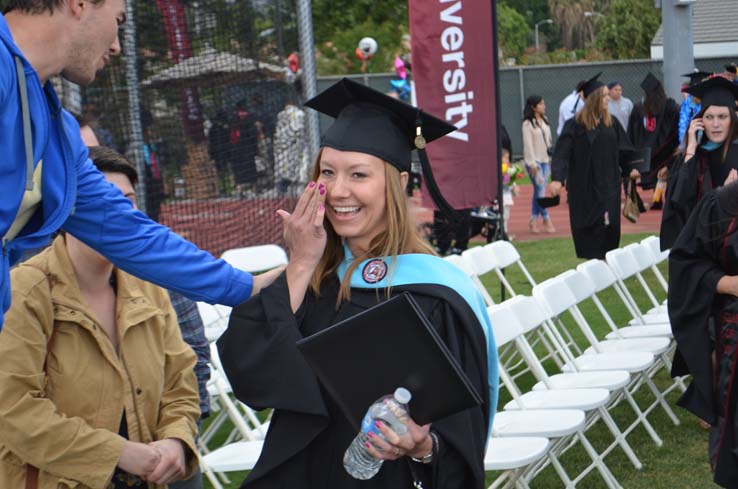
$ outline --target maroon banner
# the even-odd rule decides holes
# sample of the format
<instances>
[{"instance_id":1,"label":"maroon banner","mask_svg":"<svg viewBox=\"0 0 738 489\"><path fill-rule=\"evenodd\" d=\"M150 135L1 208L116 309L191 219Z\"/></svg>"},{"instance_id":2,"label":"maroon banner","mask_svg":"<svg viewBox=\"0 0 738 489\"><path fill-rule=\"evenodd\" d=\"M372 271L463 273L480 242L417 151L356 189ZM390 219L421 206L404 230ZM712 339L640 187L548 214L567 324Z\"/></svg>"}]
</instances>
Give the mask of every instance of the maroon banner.
<instances>
[{"instance_id":1,"label":"maroon banner","mask_svg":"<svg viewBox=\"0 0 738 489\"><path fill-rule=\"evenodd\" d=\"M409 9L412 49L412 71L419 107L455 125L458 130L443 138L428 145L427 150L436 180L442 192L451 205L458 209L489 205L497 196L497 178L498 174L496 86L494 59L498 50L494 44L492 0L409 0Z\"/></svg>"},{"instance_id":2,"label":"maroon banner","mask_svg":"<svg viewBox=\"0 0 738 489\"><path fill-rule=\"evenodd\" d=\"M157 5L161 13L173 62L178 63L193 56L189 35L187 29L184 7L179 0L157 0ZM203 118L200 103L198 90L193 87L186 87L181 90L180 96L182 105L181 110L185 133L192 141L200 141L204 140Z\"/></svg>"}]
</instances>

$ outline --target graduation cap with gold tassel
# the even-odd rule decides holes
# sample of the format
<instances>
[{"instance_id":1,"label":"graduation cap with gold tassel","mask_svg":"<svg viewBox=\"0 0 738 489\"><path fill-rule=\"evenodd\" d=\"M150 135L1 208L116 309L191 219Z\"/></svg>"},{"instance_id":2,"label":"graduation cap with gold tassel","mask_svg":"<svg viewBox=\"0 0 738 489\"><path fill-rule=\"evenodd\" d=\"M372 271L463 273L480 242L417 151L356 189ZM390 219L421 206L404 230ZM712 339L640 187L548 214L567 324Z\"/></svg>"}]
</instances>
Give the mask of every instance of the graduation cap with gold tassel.
<instances>
[{"instance_id":1,"label":"graduation cap with gold tassel","mask_svg":"<svg viewBox=\"0 0 738 489\"><path fill-rule=\"evenodd\" d=\"M400 171L409 172L411 167L411 151L417 148L424 176L429 193L439 210L449 218L454 218L457 213L441 194L434 177L425 149L427 144L453 131L456 127L419 109L357 82L344 78L305 103L304 105L336 119L322 136L321 145L343 151L354 151L373 155L396 167Z\"/></svg>"}]
</instances>

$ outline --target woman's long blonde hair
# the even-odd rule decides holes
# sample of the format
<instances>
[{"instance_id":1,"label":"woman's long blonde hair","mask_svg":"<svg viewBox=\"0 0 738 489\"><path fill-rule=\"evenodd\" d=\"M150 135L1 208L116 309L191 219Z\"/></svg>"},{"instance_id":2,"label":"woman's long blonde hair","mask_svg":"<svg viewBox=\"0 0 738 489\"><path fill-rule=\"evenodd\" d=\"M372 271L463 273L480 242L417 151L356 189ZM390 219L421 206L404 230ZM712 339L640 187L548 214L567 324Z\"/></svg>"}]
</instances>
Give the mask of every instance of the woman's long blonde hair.
<instances>
[{"instance_id":1,"label":"woman's long blonde hair","mask_svg":"<svg viewBox=\"0 0 738 489\"><path fill-rule=\"evenodd\" d=\"M604 86L595 90L586 97L584 106L580 112L576 114L576 121L585 127L587 131L591 131L598 126L601 121L605 126L610 127L612 124L612 119L608 110L602 107L602 101L603 93L606 87Z\"/></svg>"},{"instance_id":2,"label":"woman's long blonde hair","mask_svg":"<svg viewBox=\"0 0 738 489\"><path fill-rule=\"evenodd\" d=\"M408 200L402 182L399 170L392 165L385 162L385 191L387 228L372 240L368 250L360 256L356 256L347 270L337 298L337 305L346 300L350 300L350 277L360 263L367 259L377 257L393 257L390 267L390 277L394 263L394 259L397 255L411 253L435 254L434 249L423 237L410 215ZM323 254L311 278L310 287L315 294L319 295L321 283L335 271L344 259L344 251L341 237L337 235L327 218L324 223L327 234L327 243ZM311 181L317 181L320 176L321 151L318 155L311 176Z\"/></svg>"}]
</instances>

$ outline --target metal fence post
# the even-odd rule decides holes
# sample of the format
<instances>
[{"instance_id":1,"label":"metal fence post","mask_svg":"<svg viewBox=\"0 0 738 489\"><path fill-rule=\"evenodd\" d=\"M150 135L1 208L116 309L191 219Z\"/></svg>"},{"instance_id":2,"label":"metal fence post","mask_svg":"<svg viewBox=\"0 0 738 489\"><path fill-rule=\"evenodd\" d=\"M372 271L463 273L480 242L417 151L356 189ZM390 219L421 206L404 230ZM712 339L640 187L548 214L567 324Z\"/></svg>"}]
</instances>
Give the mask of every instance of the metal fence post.
<instances>
[{"instance_id":1,"label":"metal fence post","mask_svg":"<svg viewBox=\"0 0 738 489\"><path fill-rule=\"evenodd\" d=\"M126 86L128 95L129 127L129 134L130 138L127 150L127 158L135 164L139 177L139 181L136 190L137 205L142 212L146 213L146 185L146 168L143 156L143 134L140 116L140 93L137 69L136 38L136 28L134 2L129 0L126 4L127 20L124 24L124 50L123 55L126 73Z\"/></svg>"},{"instance_id":2,"label":"metal fence post","mask_svg":"<svg viewBox=\"0 0 738 489\"><path fill-rule=\"evenodd\" d=\"M313 28L311 6L310 0L297 0L297 8L299 43L302 61L302 77L304 92L304 96L308 99L314 97L317 93L317 79L314 50ZM307 129L308 145L312 161L318 153L320 137L318 113L312 109L307 112Z\"/></svg>"}]
</instances>

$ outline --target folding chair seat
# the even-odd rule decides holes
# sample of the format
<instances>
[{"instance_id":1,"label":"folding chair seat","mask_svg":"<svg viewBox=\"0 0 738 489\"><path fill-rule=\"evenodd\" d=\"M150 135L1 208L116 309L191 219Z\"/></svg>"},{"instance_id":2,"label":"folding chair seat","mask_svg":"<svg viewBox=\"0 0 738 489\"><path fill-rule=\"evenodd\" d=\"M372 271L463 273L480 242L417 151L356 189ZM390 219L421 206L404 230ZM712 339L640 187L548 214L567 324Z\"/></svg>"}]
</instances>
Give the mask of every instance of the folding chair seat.
<instances>
[{"instance_id":1,"label":"folding chair seat","mask_svg":"<svg viewBox=\"0 0 738 489\"><path fill-rule=\"evenodd\" d=\"M288 263L288 258L286 252L280 246L273 244L268 244L232 249L225 251L221 256L222 259L237 268L252 273L257 273L273 269Z\"/></svg>"},{"instance_id":2,"label":"folding chair seat","mask_svg":"<svg viewBox=\"0 0 738 489\"><path fill-rule=\"evenodd\" d=\"M508 437L504 438L497 438L488 444L484 460L485 471L504 471L487 489L496 489L502 487L517 487L523 489L529 489L530 487L524 476L527 468L532 464L544 458L550 449L551 443L547 438L539 437Z\"/></svg>"},{"instance_id":3,"label":"folding chair seat","mask_svg":"<svg viewBox=\"0 0 738 489\"><path fill-rule=\"evenodd\" d=\"M263 446L263 441L241 441L228 444L201 456L200 461L201 470L205 476L210 482L215 489L223 489L223 487L214 473L223 474L227 472L250 470L254 468L260 456ZM230 484L230 481L226 477L222 477L224 483Z\"/></svg>"}]
</instances>

